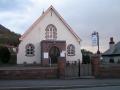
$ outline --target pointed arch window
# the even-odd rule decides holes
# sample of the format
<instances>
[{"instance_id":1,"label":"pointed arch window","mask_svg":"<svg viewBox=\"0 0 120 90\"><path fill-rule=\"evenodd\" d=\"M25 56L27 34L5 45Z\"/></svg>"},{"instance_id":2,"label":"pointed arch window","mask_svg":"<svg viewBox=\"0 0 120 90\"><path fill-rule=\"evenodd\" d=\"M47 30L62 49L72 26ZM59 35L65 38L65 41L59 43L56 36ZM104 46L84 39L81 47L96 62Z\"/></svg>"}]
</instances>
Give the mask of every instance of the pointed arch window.
<instances>
[{"instance_id":1,"label":"pointed arch window","mask_svg":"<svg viewBox=\"0 0 120 90\"><path fill-rule=\"evenodd\" d=\"M46 40L56 40L57 38L57 31L56 27L52 24L49 24L46 28L46 34L45 32L46 35L45 36Z\"/></svg>"},{"instance_id":2,"label":"pointed arch window","mask_svg":"<svg viewBox=\"0 0 120 90\"><path fill-rule=\"evenodd\" d=\"M73 44L69 44L67 47L67 55L70 56L75 56L75 46Z\"/></svg>"},{"instance_id":3,"label":"pointed arch window","mask_svg":"<svg viewBox=\"0 0 120 90\"><path fill-rule=\"evenodd\" d=\"M35 48L33 44L27 44L26 47L26 56L34 56L35 54L34 55L35 51L34 48L35 50Z\"/></svg>"}]
</instances>

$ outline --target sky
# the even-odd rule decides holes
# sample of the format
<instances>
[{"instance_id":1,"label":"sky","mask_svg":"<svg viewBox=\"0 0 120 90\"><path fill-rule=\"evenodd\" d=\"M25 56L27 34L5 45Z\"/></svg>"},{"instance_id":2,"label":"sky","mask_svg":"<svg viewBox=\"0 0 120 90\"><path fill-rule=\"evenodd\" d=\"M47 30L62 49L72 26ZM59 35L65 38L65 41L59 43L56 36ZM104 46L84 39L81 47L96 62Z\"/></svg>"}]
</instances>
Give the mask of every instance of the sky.
<instances>
[{"instance_id":1,"label":"sky","mask_svg":"<svg viewBox=\"0 0 120 90\"><path fill-rule=\"evenodd\" d=\"M78 35L82 40L82 48L89 50L93 52L96 52L97 48L98 47L92 46L91 35L94 31L97 31L99 33L100 39L100 51L103 52L109 48L109 38L112 37L113 37L116 44L119 40L120 42L120 0L0 0L0 24L1 24L13 31L17 33L23 34L31 25L42 13L44 9L45 10L51 6L49 5L53 5L53 6L60 14L65 20L73 29Z\"/></svg>"}]
</instances>

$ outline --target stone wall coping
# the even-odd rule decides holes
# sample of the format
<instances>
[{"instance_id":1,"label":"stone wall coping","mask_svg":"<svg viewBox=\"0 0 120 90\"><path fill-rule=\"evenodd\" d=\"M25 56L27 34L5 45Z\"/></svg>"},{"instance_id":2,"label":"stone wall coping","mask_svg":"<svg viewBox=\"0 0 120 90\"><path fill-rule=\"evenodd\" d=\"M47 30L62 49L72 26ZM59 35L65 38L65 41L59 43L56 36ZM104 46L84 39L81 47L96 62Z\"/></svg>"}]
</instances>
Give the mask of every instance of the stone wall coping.
<instances>
[{"instance_id":1,"label":"stone wall coping","mask_svg":"<svg viewBox=\"0 0 120 90\"><path fill-rule=\"evenodd\" d=\"M57 69L59 67L0 67L0 70L32 70L35 69L33 70L38 69Z\"/></svg>"}]
</instances>

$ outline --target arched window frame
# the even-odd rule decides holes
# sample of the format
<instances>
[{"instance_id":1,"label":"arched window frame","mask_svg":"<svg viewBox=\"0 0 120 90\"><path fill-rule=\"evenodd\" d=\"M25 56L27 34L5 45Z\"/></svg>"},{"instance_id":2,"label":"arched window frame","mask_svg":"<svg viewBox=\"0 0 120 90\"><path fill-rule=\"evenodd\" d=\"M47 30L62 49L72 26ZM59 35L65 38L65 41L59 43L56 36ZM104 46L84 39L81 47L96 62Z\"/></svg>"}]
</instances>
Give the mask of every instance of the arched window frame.
<instances>
[{"instance_id":1,"label":"arched window frame","mask_svg":"<svg viewBox=\"0 0 120 90\"><path fill-rule=\"evenodd\" d=\"M56 27L52 24L50 24L46 27L45 32L46 30L45 36L46 40L56 40L57 38L57 31Z\"/></svg>"},{"instance_id":2,"label":"arched window frame","mask_svg":"<svg viewBox=\"0 0 120 90\"><path fill-rule=\"evenodd\" d=\"M70 56L75 56L75 46L73 44L69 44L67 47L67 55Z\"/></svg>"},{"instance_id":3,"label":"arched window frame","mask_svg":"<svg viewBox=\"0 0 120 90\"><path fill-rule=\"evenodd\" d=\"M26 51L25 50L26 54L24 55L29 56L31 56L29 57L36 55L34 54L35 52L35 48L33 44L30 43L26 45L25 49Z\"/></svg>"}]
</instances>

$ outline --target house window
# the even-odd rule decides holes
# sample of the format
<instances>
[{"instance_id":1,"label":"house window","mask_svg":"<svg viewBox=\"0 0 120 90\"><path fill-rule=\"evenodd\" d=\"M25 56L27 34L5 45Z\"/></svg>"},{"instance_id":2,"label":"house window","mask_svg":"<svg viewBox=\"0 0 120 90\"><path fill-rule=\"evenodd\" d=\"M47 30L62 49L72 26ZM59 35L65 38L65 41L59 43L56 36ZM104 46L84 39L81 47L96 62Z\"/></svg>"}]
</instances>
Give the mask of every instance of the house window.
<instances>
[{"instance_id":1,"label":"house window","mask_svg":"<svg viewBox=\"0 0 120 90\"><path fill-rule=\"evenodd\" d=\"M120 60L119 58L117 63L120 64Z\"/></svg>"},{"instance_id":2,"label":"house window","mask_svg":"<svg viewBox=\"0 0 120 90\"><path fill-rule=\"evenodd\" d=\"M45 32L46 35L45 36L46 40L56 40L57 38L57 30L55 26L51 24L47 26L46 29L46 34Z\"/></svg>"},{"instance_id":3,"label":"house window","mask_svg":"<svg viewBox=\"0 0 120 90\"><path fill-rule=\"evenodd\" d=\"M112 57L109 61L109 63L114 63L114 59Z\"/></svg>"},{"instance_id":4,"label":"house window","mask_svg":"<svg viewBox=\"0 0 120 90\"><path fill-rule=\"evenodd\" d=\"M67 47L67 55L70 56L74 56L75 54L75 46L71 44L70 43Z\"/></svg>"},{"instance_id":5,"label":"house window","mask_svg":"<svg viewBox=\"0 0 120 90\"><path fill-rule=\"evenodd\" d=\"M26 47L26 56L34 56L34 52L36 52L34 50L35 48L33 44L27 44Z\"/></svg>"}]
</instances>

